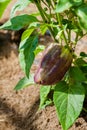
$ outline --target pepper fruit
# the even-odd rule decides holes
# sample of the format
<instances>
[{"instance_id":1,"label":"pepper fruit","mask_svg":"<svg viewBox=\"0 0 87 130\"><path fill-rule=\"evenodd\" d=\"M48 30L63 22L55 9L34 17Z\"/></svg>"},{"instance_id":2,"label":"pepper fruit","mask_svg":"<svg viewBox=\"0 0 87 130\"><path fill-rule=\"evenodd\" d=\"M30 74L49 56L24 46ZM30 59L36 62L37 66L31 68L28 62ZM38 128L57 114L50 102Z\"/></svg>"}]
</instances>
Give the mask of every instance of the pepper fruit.
<instances>
[{"instance_id":1,"label":"pepper fruit","mask_svg":"<svg viewBox=\"0 0 87 130\"><path fill-rule=\"evenodd\" d=\"M68 70L71 65L73 57L72 56L72 52L67 47L63 47L56 44L52 44L44 51L44 55L43 58L42 58L38 68L35 74L34 79L35 83L45 85L52 85L58 83L63 78L65 74Z\"/></svg>"}]
</instances>

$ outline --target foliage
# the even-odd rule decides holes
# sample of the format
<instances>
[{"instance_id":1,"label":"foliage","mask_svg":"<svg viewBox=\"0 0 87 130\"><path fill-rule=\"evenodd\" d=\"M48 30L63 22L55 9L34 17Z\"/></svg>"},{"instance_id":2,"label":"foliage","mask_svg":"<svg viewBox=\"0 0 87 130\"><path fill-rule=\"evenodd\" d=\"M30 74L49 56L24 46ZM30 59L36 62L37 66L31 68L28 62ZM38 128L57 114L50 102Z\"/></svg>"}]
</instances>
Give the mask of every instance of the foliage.
<instances>
[{"instance_id":1,"label":"foliage","mask_svg":"<svg viewBox=\"0 0 87 130\"><path fill-rule=\"evenodd\" d=\"M19 81L15 88L17 90L24 88L32 84L35 84L30 73L30 70L36 55L46 47L44 47L38 44L38 38L40 34L44 35L47 31L49 32L54 41L54 43L58 43L61 46L65 46L71 50L72 50L73 61L71 66L61 81L56 84L52 86L48 85L49 86L41 86L40 91L40 97L41 101L40 104L40 108L43 108L50 104L54 104L57 112L58 118L62 126L63 130L68 130L79 116L82 110L85 97L87 94L87 60L86 62L87 55L83 52L78 56L75 54L74 49L76 47L77 43L81 38L87 34L87 2L84 0L48 0L18 0L18 1L13 7L11 13L11 17L4 25L0 26L0 29L16 30L20 30L21 28L25 28L25 30L22 35L20 44L19 49L19 59L21 67L27 76L25 77ZM16 11L18 11L22 10L27 7L31 3L35 5L36 5L38 11L32 14L24 14L17 16L15 16ZM74 33L75 37L72 41L72 35Z\"/></svg>"},{"instance_id":2,"label":"foliage","mask_svg":"<svg viewBox=\"0 0 87 130\"><path fill-rule=\"evenodd\" d=\"M33 85L34 83L34 79L33 81L34 77L33 79L34 75L33 74L31 75L29 75L29 79L26 77L22 78L15 87L15 90L19 90L24 88L30 85Z\"/></svg>"},{"instance_id":3,"label":"foliage","mask_svg":"<svg viewBox=\"0 0 87 130\"><path fill-rule=\"evenodd\" d=\"M1 17L4 11L11 0L0 0L0 17Z\"/></svg>"}]
</instances>

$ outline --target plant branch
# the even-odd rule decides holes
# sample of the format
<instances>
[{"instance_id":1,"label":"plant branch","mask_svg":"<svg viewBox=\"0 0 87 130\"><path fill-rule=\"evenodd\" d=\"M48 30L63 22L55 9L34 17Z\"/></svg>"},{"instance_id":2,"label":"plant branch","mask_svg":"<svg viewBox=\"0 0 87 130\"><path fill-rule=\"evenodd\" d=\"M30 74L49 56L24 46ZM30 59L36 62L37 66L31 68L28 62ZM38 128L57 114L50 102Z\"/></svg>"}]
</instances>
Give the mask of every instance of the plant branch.
<instances>
[{"instance_id":1,"label":"plant branch","mask_svg":"<svg viewBox=\"0 0 87 130\"><path fill-rule=\"evenodd\" d=\"M38 1L36 2L34 1L36 6L38 9L44 22L46 22L47 21L45 16L44 15L44 14L41 7L39 2Z\"/></svg>"},{"instance_id":2,"label":"plant branch","mask_svg":"<svg viewBox=\"0 0 87 130\"><path fill-rule=\"evenodd\" d=\"M71 30L69 28L68 37L68 41L70 44L71 40Z\"/></svg>"},{"instance_id":3,"label":"plant branch","mask_svg":"<svg viewBox=\"0 0 87 130\"><path fill-rule=\"evenodd\" d=\"M50 21L50 19L43 9L40 3L38 1L36 2L35 3L40 13L44 23L49 23ZM50 31L54 40L56 41L54 42L58 42L56 39L54 35L54 32L51 27L48 27L48 28Z\"/></svg>"},{"instance_id":4,"label":"plant branch","mask_svg":"<svg viewBox=\"0 0 87 130\"><path fill-rule=\"evenodd\" d=\"M61 21L60 14L57 14L57 16L60 28L63 29L62 22ZM64 40L66 44L67 45L68 45L66 37L64 32L63 30L62 35Z\"/></svg>"},{"instance_id":5,"label":"plant branch","mask_svg":"<svg viewBox=\"0 0 87 130\"><path fill-rule=\"evenodd\" d=\"M83 38L86 34L87 36L87 31L84 35L83 33ZM81 40L82 37L81 36L78 40L78 41Z\"/></svg>"}]
</instances>

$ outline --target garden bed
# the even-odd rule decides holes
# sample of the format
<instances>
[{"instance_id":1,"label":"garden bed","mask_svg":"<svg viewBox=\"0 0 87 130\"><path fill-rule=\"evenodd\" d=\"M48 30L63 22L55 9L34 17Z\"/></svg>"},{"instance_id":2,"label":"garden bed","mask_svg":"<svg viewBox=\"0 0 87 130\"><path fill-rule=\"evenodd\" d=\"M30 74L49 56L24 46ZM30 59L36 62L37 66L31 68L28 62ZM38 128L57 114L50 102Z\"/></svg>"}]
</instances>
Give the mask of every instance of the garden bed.
<instances>
[{"instance_id":1,"label":"garden bed","mask_svg":"<svg viewBox=\"0 0 87 130\"><path fill-rule=\"evenodd\" d=\"M30 86L24 89L19 91L15 91L14 88L14 87L17 83L24 75L20 67L18 57L18 47L20 39L21 32L7 31L3 31L3 29L0 33L0 130L62 130L60 123L58 121L56 113L54 106L49 106L42 110L38 110L40 101L39 96L39 89L40 89L38 85L36 86ZM81 114L74 124L69 130L86 130L87 128L87 116L85 112L83 110ZM77 55L81 51L87 52L87 39L85 36L79 43L77 46L76 51ZM49 43L53 40L49 37L51 36L44 35L46 36L40 36L39 41L40 44L45 44L46 46L48 42ZM39 59L41 58L41 53L37 56L36 61L38 61L38 62L34 62L34 64L31 70L33 72L35 72L38 65ZM34 10L34 6L33 8L32 6L30 10ZM85 106L87 103L86 101L84 104ZM7 17L3 16L3 19ZM9 17L9 13L8 11L8 15ZM17 37L18 35L19 33L19 37ZM11 4L10 8L12 6Z\"/></svg>"}]
</instances>

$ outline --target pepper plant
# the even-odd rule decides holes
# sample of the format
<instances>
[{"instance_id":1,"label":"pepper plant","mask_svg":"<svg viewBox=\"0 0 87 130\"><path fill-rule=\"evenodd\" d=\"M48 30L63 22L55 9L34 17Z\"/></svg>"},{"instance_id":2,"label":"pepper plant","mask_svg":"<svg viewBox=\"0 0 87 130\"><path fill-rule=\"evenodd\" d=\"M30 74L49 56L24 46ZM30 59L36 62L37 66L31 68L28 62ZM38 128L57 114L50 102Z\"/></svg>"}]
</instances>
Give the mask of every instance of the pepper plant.
<instances>
[{"instance_id":1,"label":"pepper plant","mask_svg":"<svg viewBox=\"0 0 87 130\"><path fill-rule=\"evenodd\" d=\"M55 45L55 43L62 47L66 46L68 48L72 51L72 56L73 58L72 63L70 67L62 79L62 80L52 85L40 85L40 107L38 108L45 108L47 105L54 104L58 117L59 120L62 126L63 130L68 130L73 124L80 114L83 108L85 110L87 109L82 107L87 94L87 64L86 57L87 59L87 54L83 52L82 51L78 57L75 53L75 48L79 40L87 34L87 2L84 0L24 0L18 0L16 4L13 7L11 11L11 16L9 20L4 24L0 27L0 29L15 30L17 31L23 28L25 28L25 30L22 35L21 37L21 41L19 47L19 59L22 70L24 71L26 76L19 81L15 88L15 90L19 90L31 85L32 84L37 85L34 81L34 74L30 73L30 70L33 63L36 55L41 51L45 49L45 47L41 45L39 45L38 40L39 34L44 35L47 31L53 39ZM35 5L37 9L37 12L30 14L23 14L16 16L15 15L16 11L18 11L22 10L27 7L31 3ZM64 64L60 67L64 68ZM73 38L71 37L74 36ZM52 72L55 73L57 72Z\"/></svg>"}]
</instances>

